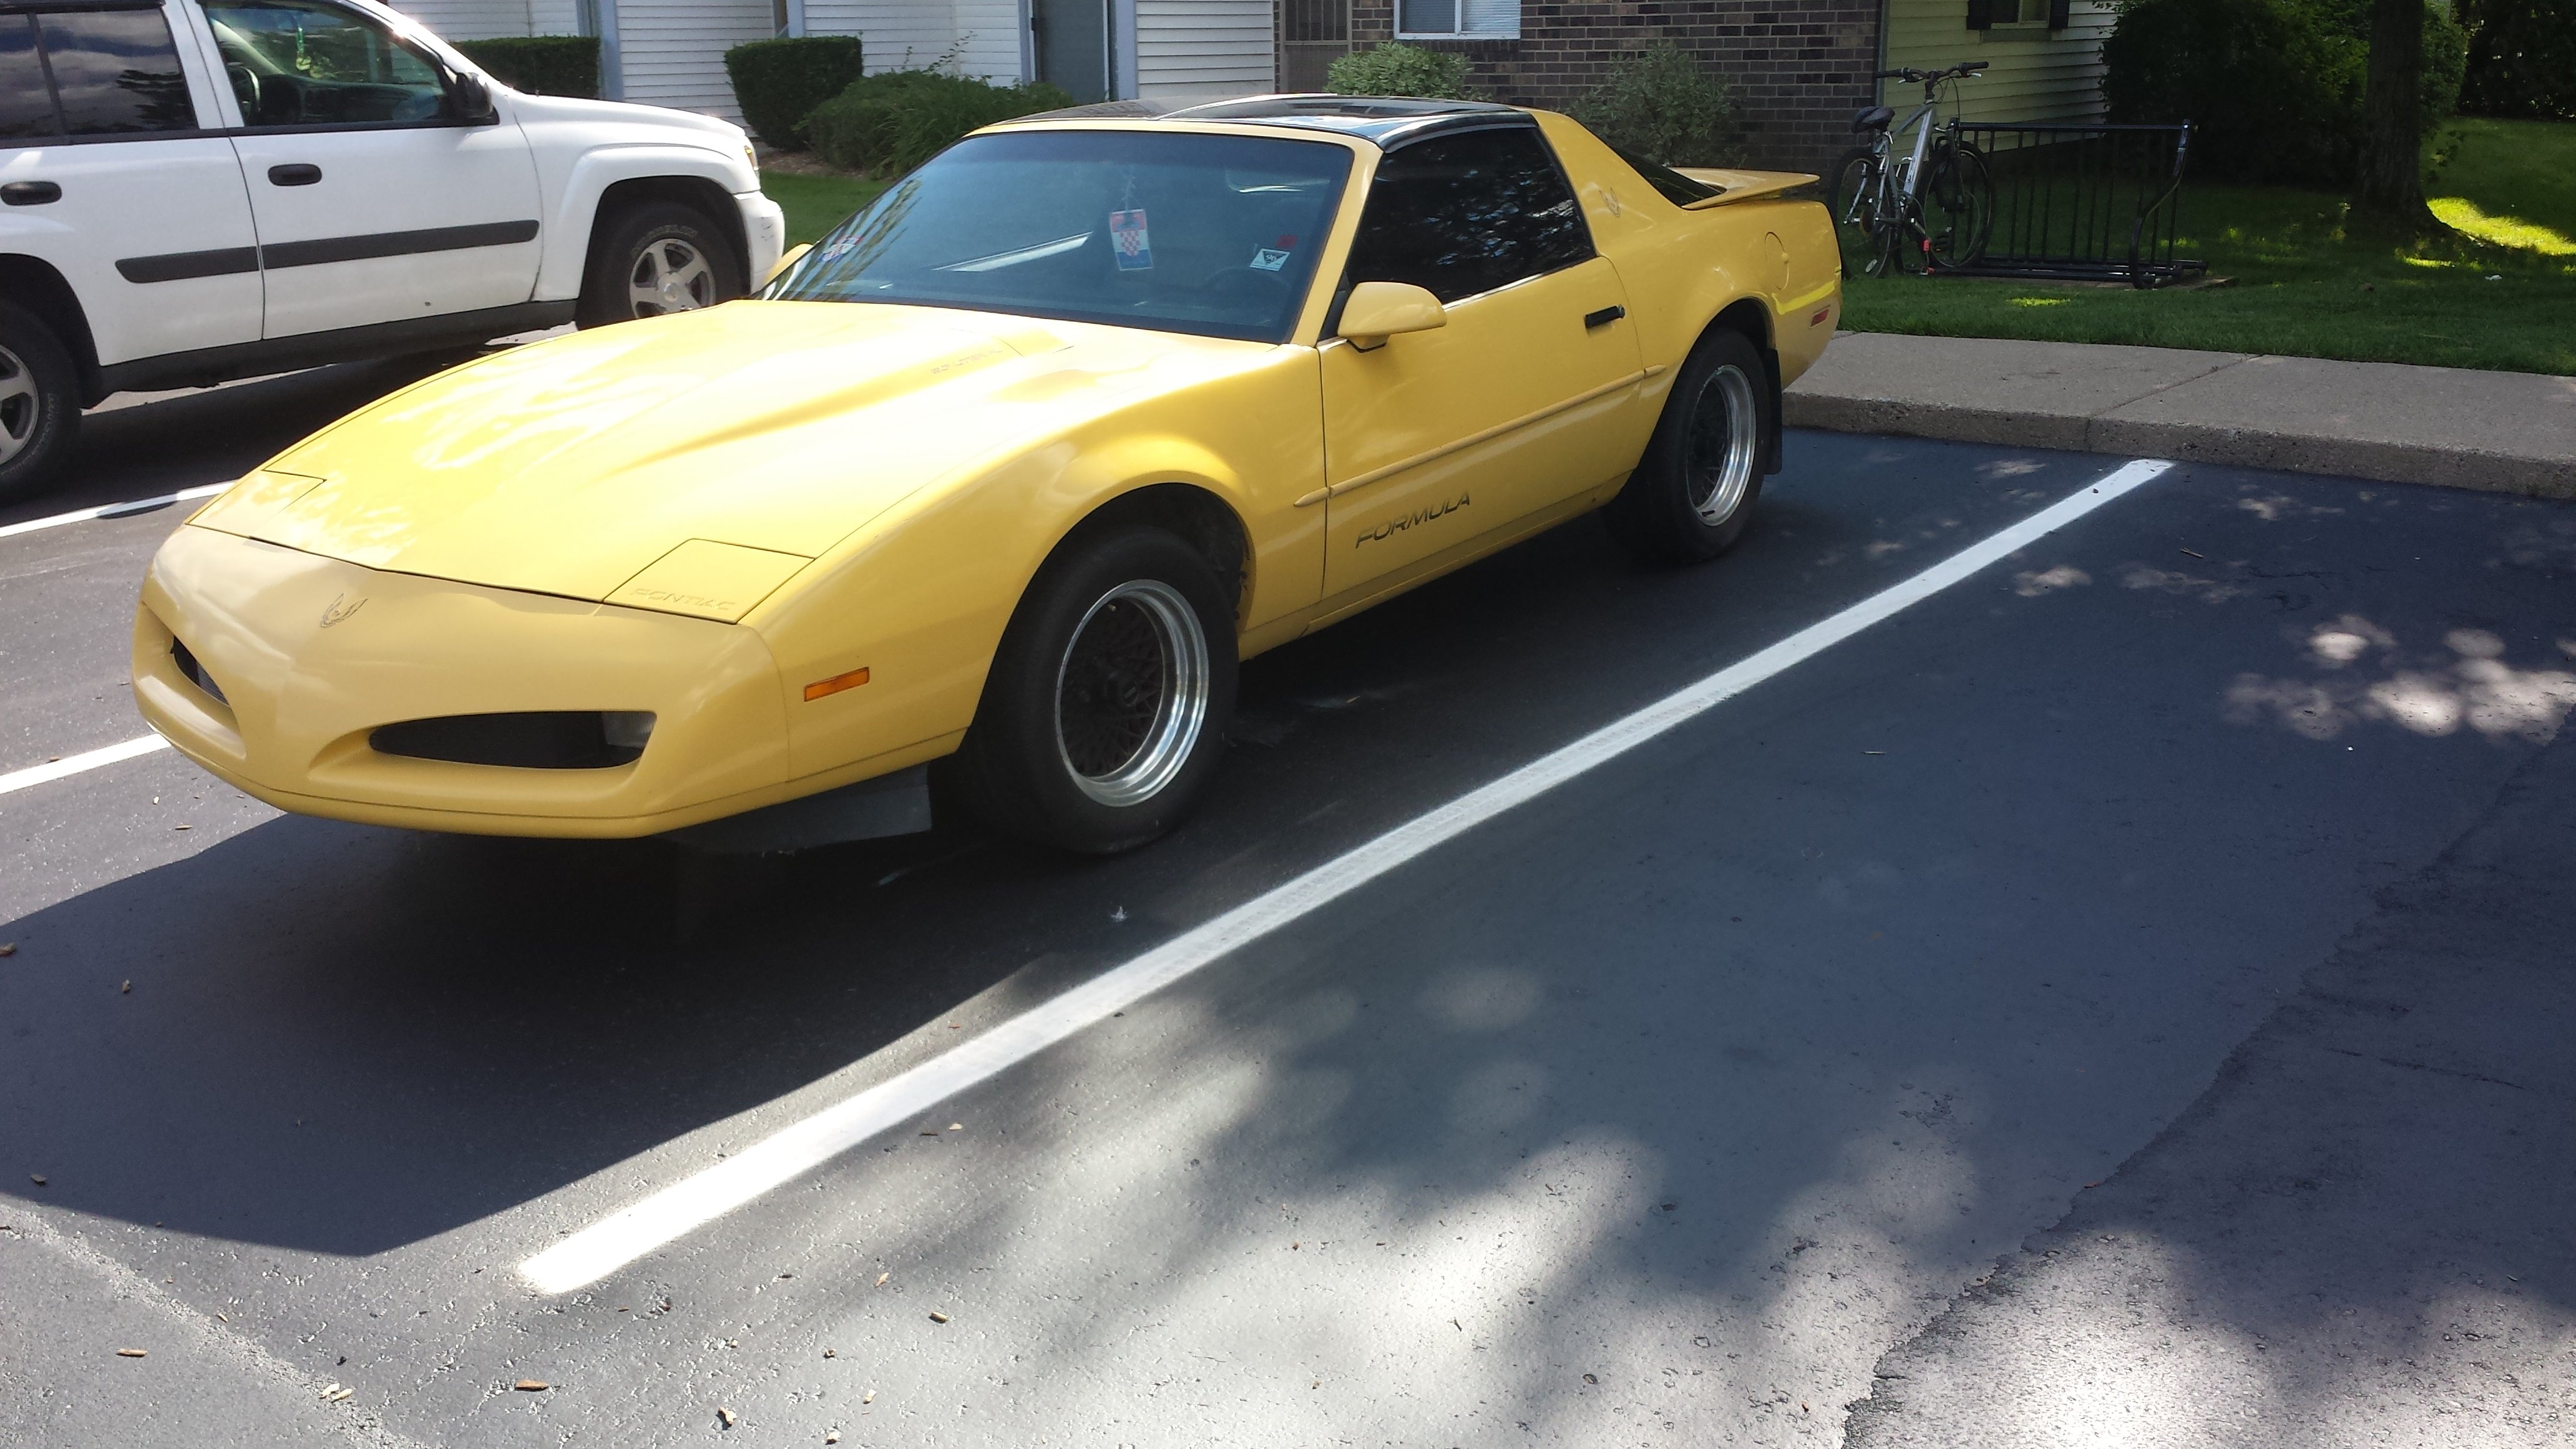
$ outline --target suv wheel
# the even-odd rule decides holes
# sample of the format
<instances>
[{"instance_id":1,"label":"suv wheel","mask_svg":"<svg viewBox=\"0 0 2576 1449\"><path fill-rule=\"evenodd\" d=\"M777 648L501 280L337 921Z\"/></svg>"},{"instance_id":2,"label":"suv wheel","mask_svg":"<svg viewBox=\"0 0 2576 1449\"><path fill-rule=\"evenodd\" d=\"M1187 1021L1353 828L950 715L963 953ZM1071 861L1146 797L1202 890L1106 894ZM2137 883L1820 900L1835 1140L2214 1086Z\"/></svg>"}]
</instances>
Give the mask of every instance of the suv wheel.
<instances>
[{"instance_id":1,"label":"suv wheel","mask_svg":"<svg viewBox=\"0 0 2576 1449\"><path fill-rule=\"evenodd\" d=\"M10 302L0 300L0 500L20 496L40 488L68 454L78 431L80 408L75 365L50 327L32 313Z\"/></svg>"},{"instance_id":2,"label":"suv wheel","mask_svg":"<svg viewBox=\"0 0 2576 1449\"><path fill-rule=\"evenodd\" d=\"M577 323L585 328L715 305L745 294L744 267L726 234L697 209L675 202L650 202L611 213L598 232L577 311Z\"/></svg>"}]
</instances>

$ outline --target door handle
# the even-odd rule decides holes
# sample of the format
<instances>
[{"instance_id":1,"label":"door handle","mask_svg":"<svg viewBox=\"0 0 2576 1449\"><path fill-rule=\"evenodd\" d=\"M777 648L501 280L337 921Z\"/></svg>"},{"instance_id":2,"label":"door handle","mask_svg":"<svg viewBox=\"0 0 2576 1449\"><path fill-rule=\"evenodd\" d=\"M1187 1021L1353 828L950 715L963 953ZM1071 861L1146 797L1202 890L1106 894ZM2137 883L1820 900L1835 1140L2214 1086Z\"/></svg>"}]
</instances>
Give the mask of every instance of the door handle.
<instances>
[{"instance_id":1,"label":"door handle","mask_svg":"<svg viewBox=\"0 0 2576 1449\"><path fill-rule=\"evenodd\" d=\"M1585 314L1584 325L1587 330L1595 329L1621 319L1626 315L1624 306L1614 305Z\"/></svg>"},{"instance_id":2,"label":"door handle","mask_svg":"<svg viewBox=\"0 0 2576 1449\"><path fill-rule=\"evenodd\" d=\"M303 163L291 163L271 166L267 174L272 184L283 187L304 186L318 183L322 178L322 172L318 165Z\"/></svg>"},{"instance_id":3,"label":"door handle","mask_svg":"<svg viewBox=\"0 0 2576 1449\"><path fill-rule=\"evenodd\" d=\"M0 201L11 207L48 204L60 200L62 193L60 185L49 181L20 181L0 185Z\"/></svg>"}]
</instances>

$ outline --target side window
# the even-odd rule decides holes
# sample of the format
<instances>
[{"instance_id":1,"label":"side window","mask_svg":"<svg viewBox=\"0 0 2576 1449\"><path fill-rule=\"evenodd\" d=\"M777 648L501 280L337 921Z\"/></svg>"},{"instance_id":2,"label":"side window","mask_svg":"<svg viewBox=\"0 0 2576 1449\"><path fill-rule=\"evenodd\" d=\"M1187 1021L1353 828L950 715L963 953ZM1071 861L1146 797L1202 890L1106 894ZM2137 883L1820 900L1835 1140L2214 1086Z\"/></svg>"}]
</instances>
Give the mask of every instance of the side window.
<instances>
[{"instance_id":1,"label":"side window","mask_svg":"<svg viewBox=\"0 0 2576 1449\"><path fill-rule=\"evenodd\" d=\"M1347 272L1351 281L1397 281L1423 286L1448 303L1581 262L1595 254L1576 200L1535 128L1511 126L1430 139L1394 151L1379 165Z\"/></svg>"},{"instance_id":2,"label":"side window","mask_svg":"<svg viewBox=\"0 0 2576 1449\"><path fill-rule=\"evenodd\" d=\"M197 120L168 24L158 8L123 8L0 15L0 139L20 140L62 135L94 135L195 129Z\"/></svg>"},{"instance_id":3,"label":"side window","mask_svg":"<svg viewBox=\"0 0 2576 1449\"><path fill-rule=\"evenodd\" d=\"M438 67L365 15L315 0L208 0L204 5L232 86L247 124L256 127L435 121L445 112L445 79Z\"/></svg>"},{"instance_id":4,"label":"side window","mask_svg":"<svg viewBox=\"0 0 2576 1449\"><path fill-rule=\"evenodd\" d=\"M166 17L157 9L42 12L36 18L66 132L73 135L193 129L198 122Z\"/></svg>"}]
</instances>

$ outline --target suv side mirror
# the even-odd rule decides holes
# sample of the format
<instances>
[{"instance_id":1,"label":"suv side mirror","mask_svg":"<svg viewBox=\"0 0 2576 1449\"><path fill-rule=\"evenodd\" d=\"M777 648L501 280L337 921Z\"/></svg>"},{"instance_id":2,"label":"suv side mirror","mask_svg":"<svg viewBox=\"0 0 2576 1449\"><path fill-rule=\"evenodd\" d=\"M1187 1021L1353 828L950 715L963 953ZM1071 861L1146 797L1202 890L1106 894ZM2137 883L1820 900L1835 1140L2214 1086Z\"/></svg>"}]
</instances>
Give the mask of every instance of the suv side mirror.
<instances>
[{"instance_id":1,"label":"suv side mirror","mask_svg":"<svg viewBox=\"0 0 2576 1449\"><path fill-rule=\"evenodd\" d=\"M448 105L451 118L463 124L478 124L494 120L497 113L489 86L481 77L467 73L456 73L448 79Z\"/></svg>"},{"instance_id":2,"label":"suv side mirror","mask_svg":"<svg viewBox=\"0 0 2576 1449\"><path fill-rule=\"evenodd\" d=\"M1391 335L1445 327L1445 311L1436 296L1426 288L1406 283L1371 281L1357 284L1344 302L1338 332L1360 351L1370 351L1383 346Z\"/></svg>"}]
</instances>

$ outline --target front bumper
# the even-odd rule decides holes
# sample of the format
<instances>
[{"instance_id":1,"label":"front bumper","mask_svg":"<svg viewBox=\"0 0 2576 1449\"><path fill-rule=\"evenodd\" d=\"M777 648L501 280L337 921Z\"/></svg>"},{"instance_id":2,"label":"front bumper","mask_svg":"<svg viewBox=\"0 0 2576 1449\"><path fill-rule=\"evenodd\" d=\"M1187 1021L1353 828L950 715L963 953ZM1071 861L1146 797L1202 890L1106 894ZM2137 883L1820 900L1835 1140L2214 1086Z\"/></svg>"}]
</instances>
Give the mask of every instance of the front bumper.
<instances>
[{"instance_id":1,"label":"front bumper","mask_svg":"<svg viewBox=\"0 0 2576 1449\"><path fill-rule=\"evenodd\" d=\"M736 195L735 199L741 212L747 247L747 285L755 292L762 286L785 249L785 226L782 208L762 193L755 191Z\"/></svg>"},{"instance_id":2,"label":"front bumper","mask_svg":"<svg viewBox=\"0 0 2576 1449\"><path fill-rule=\"evenodd\" d=\"M203 528L184 525L160 549L145 580L132 649L134 695L148 722L189 757L245 791L283 809L367 823L467 833L607 837L648 835L774 803L853 778L791 779L782 688L766 645L754 630L712 621L384 572ZM551 769L467 764L379 753L369 739L384 724L454 715L534 711L646 711L656 716L649 743L631 763L603 768ZM171 650L180 639L223 694L219 700L188 677Z\"/></svg>"}]
</instances>

